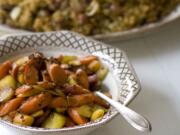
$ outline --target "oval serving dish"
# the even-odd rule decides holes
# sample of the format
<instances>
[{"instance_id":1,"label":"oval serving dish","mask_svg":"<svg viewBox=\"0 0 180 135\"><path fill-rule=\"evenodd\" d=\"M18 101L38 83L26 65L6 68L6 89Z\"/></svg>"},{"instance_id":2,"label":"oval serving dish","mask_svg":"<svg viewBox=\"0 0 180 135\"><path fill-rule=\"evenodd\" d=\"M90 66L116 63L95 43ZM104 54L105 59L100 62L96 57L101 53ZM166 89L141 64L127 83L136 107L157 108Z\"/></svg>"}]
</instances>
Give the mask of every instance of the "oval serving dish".
<instances>
[{"instance_id":1,"label":"oval serving dish","mask_svg":"<svg viewBox=\"0 0 180 135\"><path fill-rule=\"evenodd\" d=\"M36 51L41 51L47 56L56 56L59 54L71 54L83 56L90 54L97 55L102 61L109 69L109 73L103 83L110 91L112 95L114 100L120 101L123 105L128 105L136 96L140 90L140 84L131 65L128 60L125 53L121 50L87 38L78 34L72 32L64 31L59 32L43 33L28 34L10 35L4 36L0 38L0 62L9 59L15 59L22 56L27 55ZM26 135L30 134L37 135L84 135L102 126L114 118L118 113L114 108L110 108L107 114L101 119L94 122L91 122L81 126L77 126L68 128L56 129L48 129L32 127L25 127L12 124L3 120L0 120L0 125L7 129L7 130L17 134L22 134Z\"/></svg>"},{"instance_id":2,"label":"oval serving dish","mask_svg":"<svg viewBox=\"0 0 180 135\"><path fill-rule=\"evenodd\" d=\"M180 5L179 5L168 15L160 20L156 22L148 24L134 28L132 28L132 29L120 32L109 33L107 34L102 34L91 36L89 37L102 41L109 41L124 40L133 38L143 36L145 34L147 34L155 31L161 28L167 24L168 24L174 21L180 17ZM14 28L1 24L0 25L0 35L16 33L30 32L29 33L31 32L26 30L15 28Z\"/></svg>"}]
</instances>

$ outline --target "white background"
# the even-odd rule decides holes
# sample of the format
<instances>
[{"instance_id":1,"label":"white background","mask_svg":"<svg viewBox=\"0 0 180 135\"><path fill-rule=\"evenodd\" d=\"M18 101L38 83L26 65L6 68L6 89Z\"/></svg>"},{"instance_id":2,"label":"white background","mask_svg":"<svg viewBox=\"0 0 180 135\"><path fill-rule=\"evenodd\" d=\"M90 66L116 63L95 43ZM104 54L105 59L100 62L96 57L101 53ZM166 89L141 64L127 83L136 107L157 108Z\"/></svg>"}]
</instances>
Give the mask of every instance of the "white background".
<instances>
[{"instance_id":1,"label":"white background","mask_svg":"<svg viewBox=\"0 0 180 135\"><path fill-rule=\"evenodd\" d=\"M151 133L141 133L137 131L127 124L124 120L120 115L113 120L102 128L101 127L88 135L180 135L180 72L180 20L175 22L167 25L167 26L156 32L139 38L118 42L110 43L114 46L126 51L129 58L132 63L141 82L142 88L141 92L134 101L130 104L130 108L131 108L147 117L151 121L153 129ZM0 127L1 135L12 135L6 130Z\"/></svg>"},{"instance_id":2,"label":"white background","mask_svg":"<svg viewBox=\"0 0 180 135\"><path fill-rule=\"evenodd\" d=\"M180 20L166 26L159 31L155 33L150 34L140 38L116 43L110 43L117 47L126 51L129 58L132 63L141 82L142 88L141 92L134 101L130 104L130 108L131 108L147 117L151 121L153 129L151 133L141 133L130 127L126 122L120 115L111 122L104 127L97 130L91 133L90 135L180 135Z\"/></svg>"}]
</instances>

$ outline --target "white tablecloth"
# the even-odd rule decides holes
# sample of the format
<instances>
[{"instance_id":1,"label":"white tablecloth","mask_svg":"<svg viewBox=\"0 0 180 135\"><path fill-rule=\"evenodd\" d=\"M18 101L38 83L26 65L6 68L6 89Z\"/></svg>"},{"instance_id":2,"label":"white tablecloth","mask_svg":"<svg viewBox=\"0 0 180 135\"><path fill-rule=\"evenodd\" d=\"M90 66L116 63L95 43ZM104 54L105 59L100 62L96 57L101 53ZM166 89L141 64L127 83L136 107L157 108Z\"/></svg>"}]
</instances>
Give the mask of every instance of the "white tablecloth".
<instances>
[{"instance_id":1,"label":"white tablecloth","mask_svg":"<svg viewBox=\"0 0 180 135\"><path fill-rule=\"evenodd\" d=\"M111 44L117 47L126 51L134 67L141 82L142 90L135 100L130 104L130 107L146 117L151 121L152 125L152 131L149 135L180 135L180 87L179 89L180 81L180 20L177 21L166 26L156 33L150 34L140 38L132 39L127 41L115 42ZM120 116L119 116L105 126L89 134L92 135L145 135L148 133L141 133L137 131L127 124L125 120ZM1 135L14 135L14 133L10 134L7 130L0 127Z\"/></svg>"}]
</instances>

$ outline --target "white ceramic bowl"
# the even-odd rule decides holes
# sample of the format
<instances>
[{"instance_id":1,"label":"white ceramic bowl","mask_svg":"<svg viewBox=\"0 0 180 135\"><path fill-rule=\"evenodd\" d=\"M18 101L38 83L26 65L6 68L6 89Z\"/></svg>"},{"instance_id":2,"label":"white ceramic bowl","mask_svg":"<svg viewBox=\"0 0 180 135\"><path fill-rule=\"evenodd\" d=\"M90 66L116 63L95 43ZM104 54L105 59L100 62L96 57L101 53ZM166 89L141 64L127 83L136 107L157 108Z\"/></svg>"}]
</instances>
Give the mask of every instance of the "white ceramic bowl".
<instances>
[{"instance_id":1,"label":"white ceramic bowl","mask_svg":"<svg viewBox=\"0 0 180 135\"><path fill-rule=\"evenodd\" d=\"M83 56L90 54L98 55L104 64L108 66L110 71L108 75L104 81L104 85L108 88L113 96L113 99L118 101L125 105L132 101L135 96L136 96L140 89L140 85L138 80L133 69L128 60L124 52L118 49L90 39L86 38L75 33L70 32L66 31L60 32L44 33L12 35L5 36L0 38L0 60L1 62L7 59L14 59L23 55L29 54L35 51L39 51L43 52L46 56L50 56L57 55L61 53L65 53L79 55ZM111 108L105 116L100 120L86 124L87 125L78 126L70 128L56 129L47 129L31 127L23 127L16 125L10 123L2 120L0 120L0 125L5 127L7 130L12 131L13 134L21 135L50 135L48 134L55 135L84 135L88 133L93 130L102 126L114 118L118 114L115 109Z\"/></svg>"}]
</instances>

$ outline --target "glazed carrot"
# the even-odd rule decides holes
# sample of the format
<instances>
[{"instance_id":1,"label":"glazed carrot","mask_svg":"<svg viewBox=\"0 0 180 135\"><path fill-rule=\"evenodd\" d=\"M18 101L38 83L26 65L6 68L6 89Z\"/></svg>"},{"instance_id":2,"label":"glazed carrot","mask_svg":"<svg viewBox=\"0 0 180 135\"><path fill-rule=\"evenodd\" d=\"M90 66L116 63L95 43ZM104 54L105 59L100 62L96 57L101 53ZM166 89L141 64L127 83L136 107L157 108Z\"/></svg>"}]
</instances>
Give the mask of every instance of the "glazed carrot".
<instances>
[{"instance_id":1,"label":"glazed carrot","mask_svg":"<svg viewBox=\"0 0 180 135\"><path fill-rule=\"evenodd\" d=\"M85 64L86 65L90 63L94 60L97 60L97 57L92 55L88 56L85 57L80 59L81 64Z\"/></svg>"},{"instance_id":2,"label":"glazed carrot","mask_svg":"<svg viewBox=\"0 0 180 135\"><path fill-rule=\"evenodd\" d=\"M22 86L17 88L15 92L15 95L18 95L26 92L27 91L31 90L33 88L31 86L27 85L22 85Z\"/></svg>"},{"instance_id":3,"label":"glazed carrot","mask_svg":"<svg viewBox=\"0 0 180 135\"><path fill-rule=\"evenodd\" d=\"M40 110L47 106L51 103L52 98L51 94L47 93L42 93L33 97L31 97L19 107L21 108L19 109L21 113L27 114L31 114Z\"/></svg>"},{"instance_id":4,"label":"glazed carrot","mask_svg":"<svg viewBox=\"0 0 180 135\"><path fill-rule=\"evenodd\" d=\"M68 77L64 69L63 69L57 64L52 64L48 66L48 72L52 81L59 85L62 85L66 83Z\"/></svg>"},{"instance_id":5,"label":"glazed carrot","mask_svg":"<svg viewBox=\"0 0 180 135\"><path fill-rule=\"evenodd\" d=\"M87 75L85 71L81 69L79 69L76 71L77 79L78 84L87 89L89 88L88 76Z\"/></svg>"},{"instance_id":6,"label":"glazed carrot","mask_svg":"<svg viewBox=\"0 0 180 135\"><path fill-rule=\"evenodd\" d=\"M86 89L85 89L79 85L75 84L73 85L69 84L65 84L64 87L64 91L62 91L66 94L70 94L75 95L89 93L90 91Z\"/></svg>"},{"instance_id":7,"label":"glazed carrot","mask_svg":"<svg viewBox=\"0 0 180 135\"><path fill-rule=\"evenodd\" d=\"M63 107L64 108L65 107L66 108L68 104L67 101L67 99L63 97L57 97L53 99L51 103L51 107L55 108L59 108Z\"/></svg>"},{"instance_id":8,"label":"glazed carrot","mask_svg":"<svg viewBox=\"0 0 180 135\"><path fill-rule=\"evenodd\" d=\"M20 106L24 99L25 98L15 98L11 100L4 104L0 111L0 116L3 116L15 110Z\"/></svg>"},{"instance_id":9,"label":"glazed carrot","mask_svg":"<svg viewBox=\"0 0 180 135\"><path fill-rule=\"evenodd\" d=\"M72 107L76 107L86 104L93 103L94 99L94 98L93 94L89 93L91 94L85 94L77 95L69 96L67 97L68 105L68 106Z\"/></svg>"},{"instance_id":10,"label":"glazed carrot","mask_svg":"<svg viewBox=\"0 0 180 135\"><path fill-rule=\"evenodd\" d=\"M65 127L72 127L76 125L73 120L69 117L66 117Z\"/></svg>"},{"instance_id":11,"label":"glazed carrot","mask_svg":"<svg viewBox=\"0 0 180 135\"><path fill-rule=\"evenodd\" d=\"M38 74L38 70L32 65L28 64L26 64L24 70L24 80L26 84L36 84L34 83L38 82L39 78Z\"/></svg>"},{"instance_id":12,"label":"glazed carrot","mask_svg":"<svg viewBox=\"0 0 180 135\"><path fill-rule=\"evenodd\" d=\"M16 89L15 95L18 97L29 97L40 93L43 91L40 89L35 89L34 87L27 85L24 85L20 86L20 87Z\"/></svg>"},{"instance_id":13,"label":"glazed carrot","mask_svg":"<svg viewBox=\"0 0 180 135\"><path fill-rule=\"evenodd\" d=\"M94 103L104 107L107 108L109 108L109 105L103 100L97 96L96 95L92 95L94 96Z\"/></svg>"},{"instance_id":14,"label":"glazed carrot","mask_svg":"<svg viewBox=\"0 0 180 135\"><path fill-rule=\"evenodd\" d=\"M6 61L0 65L0 79L1 79L6 76L9 72L9 70L10 70L12 66L12 62L9 60Z\"/></svg>"},{"instance_id":15,"label":"glazed carrot","mask_svg":"<svg viewBox=\"0 0 180 135\"><path fill-rule=\"evenodd\" d=\"M80 125L84 124L88 122L88 120L79 114L76 108L69 108L68 111L67 111L72 120L77 124Z\"/></svg>"}]
</instances>

